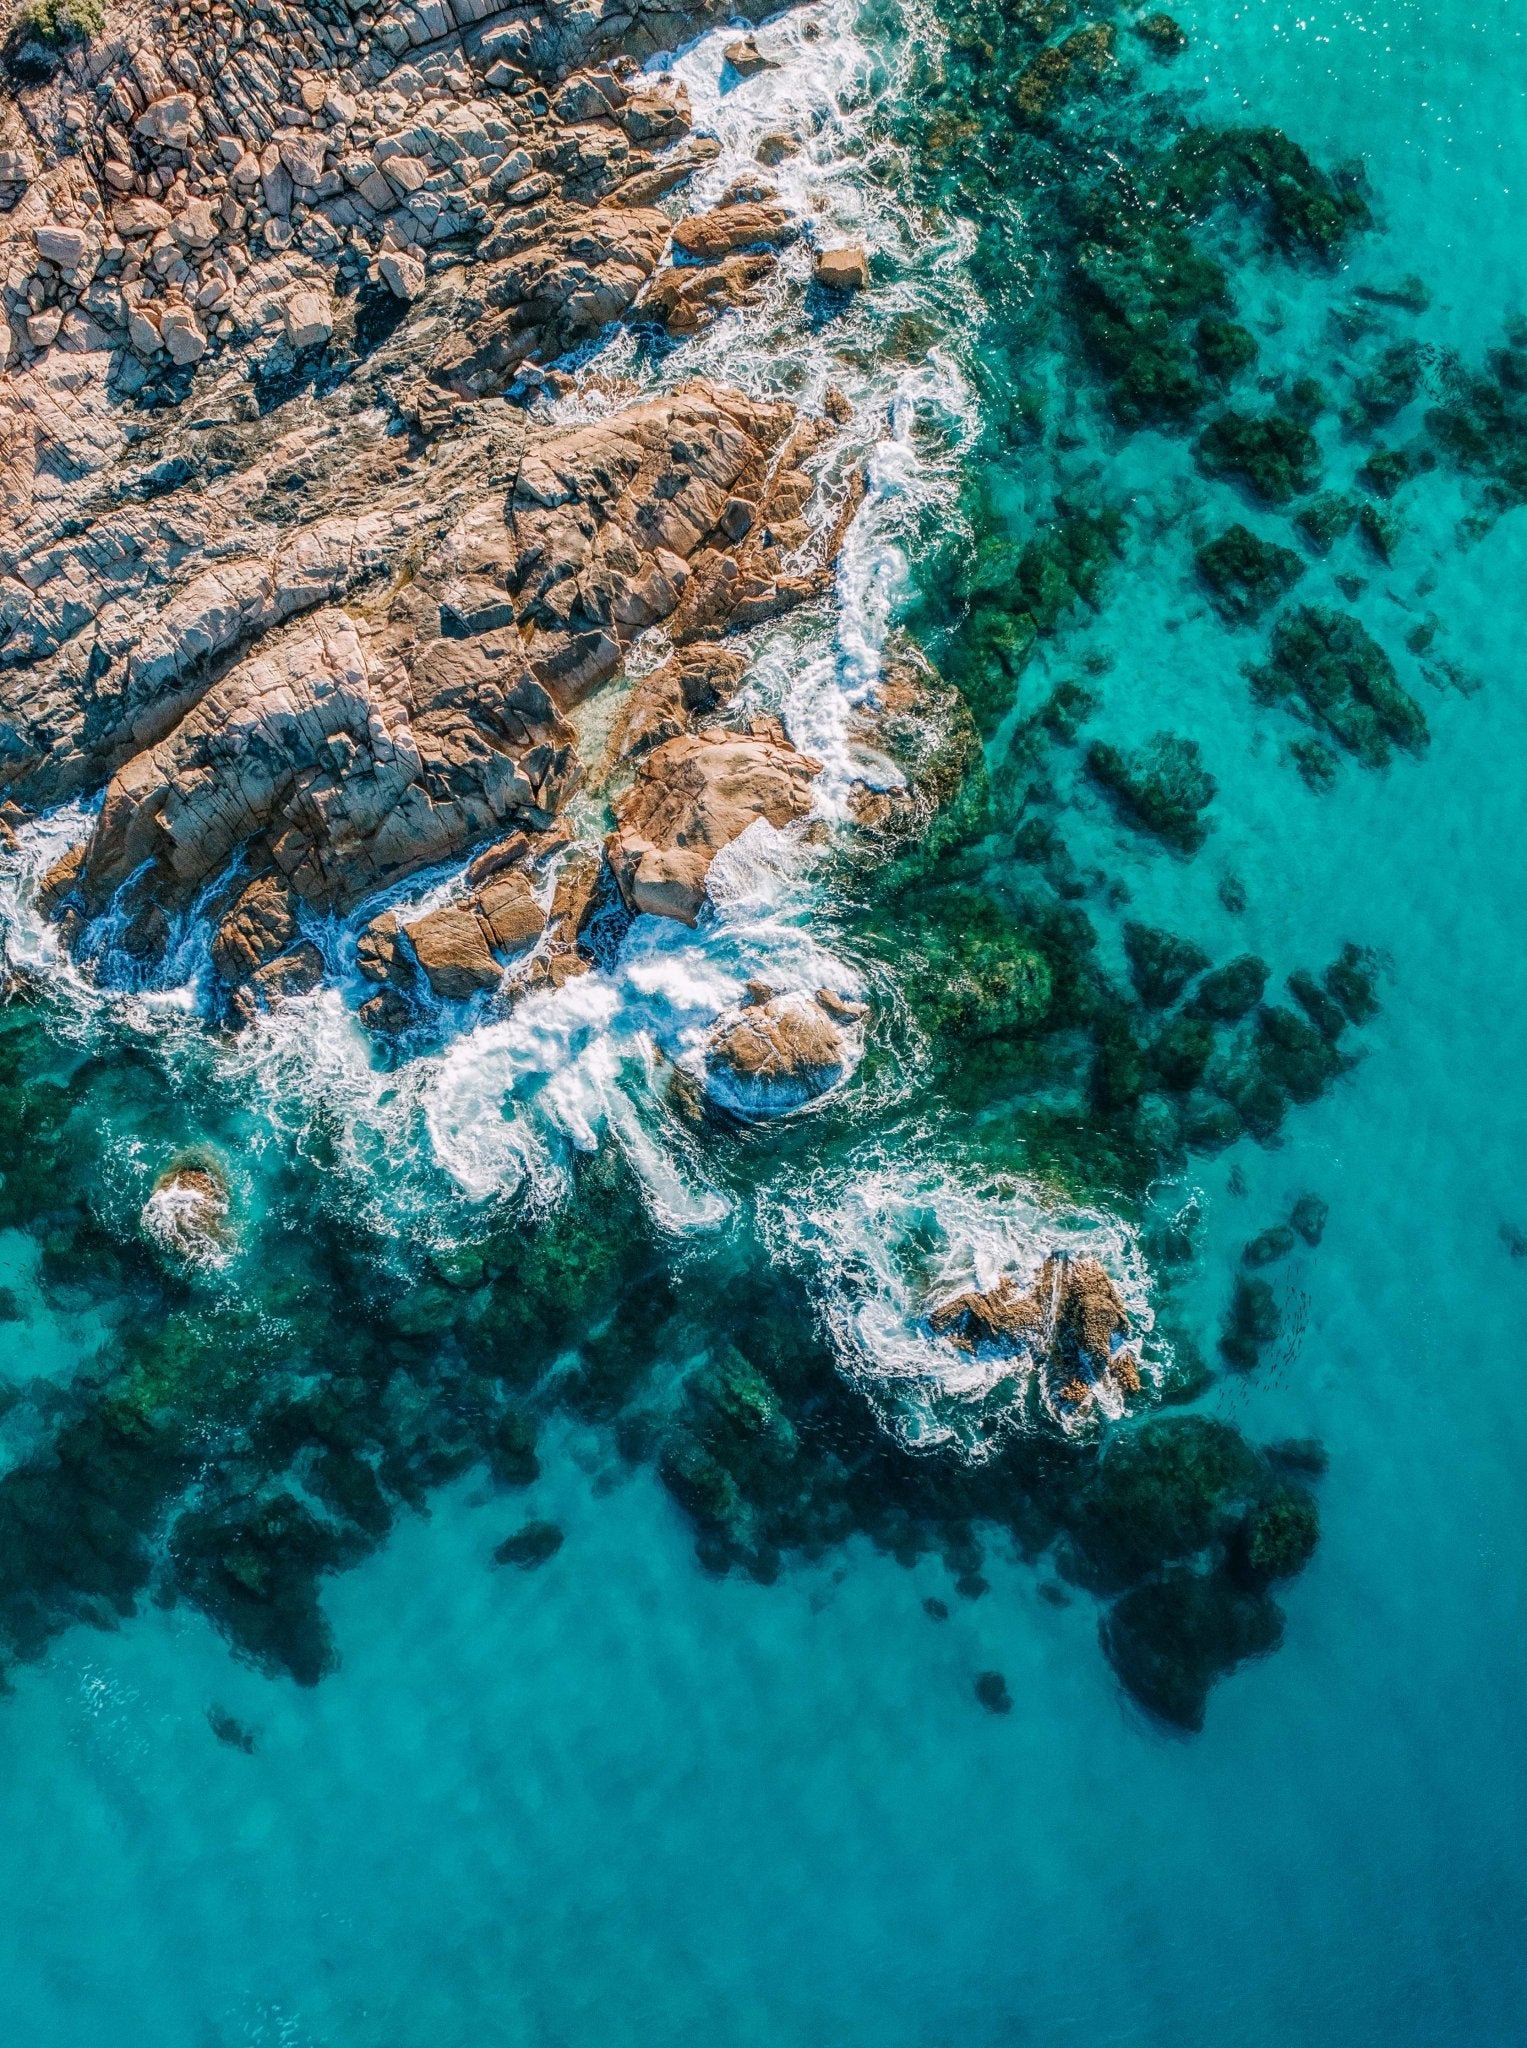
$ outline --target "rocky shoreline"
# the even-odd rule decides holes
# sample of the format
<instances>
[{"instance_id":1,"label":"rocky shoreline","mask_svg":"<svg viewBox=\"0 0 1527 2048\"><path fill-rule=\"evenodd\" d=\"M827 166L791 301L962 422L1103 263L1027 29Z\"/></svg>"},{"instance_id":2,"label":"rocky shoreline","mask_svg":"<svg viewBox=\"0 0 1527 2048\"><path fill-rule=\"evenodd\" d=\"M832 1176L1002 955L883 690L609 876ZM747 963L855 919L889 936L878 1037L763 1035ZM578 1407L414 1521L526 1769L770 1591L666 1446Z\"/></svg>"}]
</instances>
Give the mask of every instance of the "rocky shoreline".
<instances>
[{"instance_id":1,"label":"rocky shoreline","mask_svg":"<svg viewBox=\"0 0 1527 2048\"><path fill-rule=\"evenodd\" d=\"M527 414L526 402L569 381L552 363L619 320L687 335L757 288L783 243L803 232L760 179L698 215L658 209L716 149L691 130L685 93L635 60L706 26L712 11L554 9L532 17L479 4L301 9L145 10L56 55L53 76L18 91L5 125L7 375L0 382L0 443L11 534L0 557L0 823L13 830L42 808L104 792L88 834L42 880L41 902L83 958L108 910L117 954L151 976L187 911L209 918L225 1012L235 1023L319 982L325 968L298 915L349 911L408 877L498 843L495 896L469 895L363 950L385 991L361 1005L369 1027L400 1029L414 980L451 999L496 984L504 961L536 948L534 983L577 969L581 919L608 878L631 911L696 920L712 856L760 816L778 826L805 814L813 765L776 728L726 725L723 688L739 670L722 637L824 595L863 481L826 501L809 466L849 410L830 390L824 417L701 382L635 403L614 390L598 417L565 427ZM623 755L639 757L600 871L558 821L587 774L572 716L654 626L675 652L626 710ZM544 875L554 901L535 903L528 875Z\"/></svg>"},{"instance_id":2,"label":"rocky shoreline","mask_svg":"<svg viewBox=\"0 0 1527 2048\"><path fill-rule=\"evenodd\" d=\"M1227 270L1203 250L1220 207L1322 261L1360 218L1354 195L1274 131L1202 130L1138 92L1131 47L1159 66L1180 46L1153 15L1130 43L1047 2L1003 18L1001 63L960 28L907 61L915 86L872 112L874 65L817 93L847 163L888 138L901 245L830 247L778 100L730 128L721 94L811 49L814 13L677 61L708 114L641 58L716 22L716 13L268 6L144 12L40 52L5 114L7 352L0 415L10 532L0 555L0 824L23 856L26 932L85 1006L206 1011L161 1064L93 1057L54 1087L45 1002L29 984L0 1016L0 1218L38 1237L42 1284L121 1320L0 1490L0 1649L25 1658L68 1622L184 1597L257 1663L311 1682L333 1663L318 1587L456 1473L529 1485L540 1423L570 1413L659 1474L710 1570L769 1578L861 1534L904 1563L935 1549L971 1601L992 1536L1107 1602L1103 1646L1129 1690L1167 1720L1196 1727L1216 1679L1279 1639L1277 1588L1315 1548L1318 1445L1254 1446L1212 1416L1141 1413L1196 1401L1214 1378L1171 1296L1194 1255L1192 1205L1163 1214L1175 1174L1245 1138L1264 1144L1352 1068L1380 964L1357 945L1277 986L1268 960L1124 913L1141 866L1090 819L1184 865L1213 843L1218 786L1196 737L1089 734L1107 658L1046 672L1132 542L1077 420L1185 432L1249 365ZM1371 766L1421 740L1383 650L1316 606L1282 616L1254 694L1307 710ZM1247 1247L1218 1349L1228 1371L1253 1372L1280 1339L1280 1303L1259 1269L1320 1240L1310 1194ZM1220 617L1246 631L1307 571L1238 524L1194 557ZM1276 483L1304 443L1277 409L1206 424L1195 458L1216 489ZM112 1209L117 1085L160 1155ZM1038 308L1074 387L1054 420L1028 387ZM928 224L977 217L946 299ZM250 1124L291 1109L272 1154L245 1176ZM910 511L877 566L898 459ZM1144 230L1128 181L1165 195L1166 224ZM361 1073L371 1122L327 1098ZM779 849L796 879L746 892ZM870 405L901 420L866 457Z\"/></svg>"}]
</instances>

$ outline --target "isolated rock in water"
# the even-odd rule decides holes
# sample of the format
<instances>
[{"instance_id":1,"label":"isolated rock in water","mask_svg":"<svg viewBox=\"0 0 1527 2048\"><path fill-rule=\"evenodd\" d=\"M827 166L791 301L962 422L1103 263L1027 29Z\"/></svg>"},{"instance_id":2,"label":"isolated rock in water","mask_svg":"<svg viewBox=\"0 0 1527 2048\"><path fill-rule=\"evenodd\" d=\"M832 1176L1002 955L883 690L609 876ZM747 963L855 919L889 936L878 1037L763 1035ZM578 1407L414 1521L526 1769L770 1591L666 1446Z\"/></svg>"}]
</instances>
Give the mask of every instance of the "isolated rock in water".
<instances>
[{"instance_id":1,"label":"isolated rock in water","mask_svg":"<svg viewBox=\"0 0 1527 2048\"><path fill-rule=\"evenodd\" d=\"M778 68L774 61L761 52L754 37L747 35L725 45L723 51L724 62L743 79L751 77L764 70Z\"/></svg>"},{"instance_id":2,"label":"isolated rock in water","mask_svg":"<svg viewBox=\"0 0 1527 2048\"><path fill-rule=\"evenodd\" d=\"M617 881L630 908L695 923L704 900L706 878L716 854L761 817L779 829L811 809L810 781L821 771L821 764L774 740L708 733L670 740L642 758L633 787L616 804L617 826L606 847Z\"/></svg>"},{"instance_id":3,"label":"isolated rock in water","mask_svg":"<svg viewBox=\"0 0 1527 2048\"><path fill-rule=\"evenodd\" d=\"M755 158L763 166L772 167L799 152L802 146L799 137L787 130L771 130L760 137L755 149Z\"/></svg>"},{"instance_id":4,"label":"isolated rock in water","mask_svg":"<svg viewBox=\"0 0 1527 2048\"><path fill-rule=\"evenodd\" d=\"M790 1098L803 1100L824 1090L840 1077L849 1058L845 1030L818 998L787 993L751 1005L730 1019L723 1019L713 1031L708 1048L708 1064L732 1082L757 1085L764 1096L780 1091Z\"/></svg>"},{"instance_id":5,"label":"isolated rock in water","mask_svg":"<svg viewBox=\"0 0 1527 2048\"><path fill-rule=\"evenodd\" d=\"M825 288L836 291L853 291L865 287L869 281L868 260L863 245L845 245L820 249L814 258L813 273L816 282Z\"/></svg>"},{"instance_id":6,"label":"isolated rock in water","mask_svg":"<svg viewBox=\"0 0 1527 2048\"><path fill-rule=\"evenodd\" d=\"M1140 1382L1137 1355L1113 1348L1131 1330L1128 1314L1119 1290L1100 1261L1089 1255L1047 1255L1029 1288L1008 1273L989 1290L965 1292L932 1309L927 1320L932 1331L970 1349L987 1343L1026 1353L1043 1368L1060 1399L1073 1408L1089 1403L1098 1384L1108 1376L1122 1392L1137 1392Z\"/></svg>"},{"instance_id":7,"label":"isolated rock in water","mask_svg":"<svg viewBox=\"0 0 1527 2048\"><path fill-rule=\"evenodd\" d=\"M145 1231L161 1245L193 1264L221 1263L231 1251L229 1189L220 1174L208 1166L187 1164L168 1168L158 1179L141 1215Z\"/></svg>"}]
</instances>

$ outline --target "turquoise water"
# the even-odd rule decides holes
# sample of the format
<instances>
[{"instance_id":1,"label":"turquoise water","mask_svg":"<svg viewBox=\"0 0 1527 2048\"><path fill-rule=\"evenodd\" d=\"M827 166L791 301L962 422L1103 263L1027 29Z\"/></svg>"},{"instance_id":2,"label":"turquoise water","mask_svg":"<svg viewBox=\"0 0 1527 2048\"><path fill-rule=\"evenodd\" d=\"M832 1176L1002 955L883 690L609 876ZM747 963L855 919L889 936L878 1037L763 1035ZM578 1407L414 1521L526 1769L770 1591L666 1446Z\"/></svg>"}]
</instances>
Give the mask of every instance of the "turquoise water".
<instances>
[{"instance_id":1,"label":"turquoise water","mask_svg":"<svg viewBox=\"0 0 1527 2048\"><path fill-rule=\"evenodd\" d=\"M859 1537L764 1584L696 1569L692 1528L648 1466L618 1456L607 1431L554 1418L528 1489L497 1490L478 1469L436 1485L372 1556L323 1582L339 1667L311 1688L253 1669L188 1605L60 1635L0 1708L0 1972L12 2037L48 2048L607 2042L1245 2044L1515 2044L1527 2005L1519 1722L1527 1433L1519 1392L1523 1109L1514 1039L1527 999L1516 877L1527 708L1515 683L1527 520L1518 510L1461 547L1468 495L1440 473L1405 492L1406 533L1386 566L1346 544L1308 566L1299 597L1347 604L1389 650L1427 713L1430 748L1374 773L1344 758L1333 790L1312 791L1283 756L1292 721L1255 703L1240 672L1267 635L1219 627L1191 573L1191 545L1233 516L1282 541L1288 521L1196 476L1181 437L1094 431L1073 457L1128 500L1132 540L1099 612L1042 648L1022 687L1079 672L1098 680L1097 731L1129 744L1164 726L1195 736L1219 787L1203 852L1181 861L1123 823L1067 756L1056 769L1072 857L1124 883L1129 915L1191 934L1216 958L1251 948L1281 974L1359 940L1384 958L1383 1003L1348 1077L1287 1119L1276 1143L1187 1158L1167 1203L1198 1189L1203 1223L1179 1311L1210 1355L1242 1245L1311 1189L1331 1205L1323 1240L1268 1268L1284 1326L1257 1372L1219 1377L1199 1403L1260 1440L1318 1435L1329 1454L1316 1556L1284 1590L1284 1643L1215 1687L1202 1733L1173 1732L1131 1702L1098 1649L1098 1603L990 1539L980 1598L961 1598L935 1555L906 1569ZM1507 7L1353 9L1295 19L1264 5L1188 7L1174 91L1202 83L1204 116L1278 122L1322 159L1364 154L1381 230L1354 245L1343 277L1258 265L1242 291L1268 363L1335 377L1329 313L1355 282L1419 273L1432 302L1404 328L1479 359L1525 296L1513 172L1527 80ZM127 1217L165 1146L214 1141L242 1163L249 1228L293 1260L304 1198L258 1086L214 1109L194 1061L151 1085L124 1074L97 1114L119 1136L102 1203ZM29 1238L0 1238L0 1271L30 1319L0 1326L17 1381L82 1373L122 1302L35 1298ZM537 1570L493 1565L494 1546L531 1516L555 1520L566 1540ZM768 1155L787 1178L853 1141L853 1106ZM432 1203L442 1232L458 1214L446 1175L417 1169L396 1197L399 1240ZM1427 683L1403 636L1431 614L1441 650L1479 687ZM381 1199L386 1153L328 1168L335 1206ZM1012 1711L983 1713L971 1686L988 1669L1004 1673ZM251 1753L213 1739L214 1705L250 1732ZM1332 468L1357 461L1329 416L1318 430ZM694 1161L734 1199L743 1180L705 1151ZM697 1253L670 1254L698 1288Z\"/></svg>"}]
</instances>

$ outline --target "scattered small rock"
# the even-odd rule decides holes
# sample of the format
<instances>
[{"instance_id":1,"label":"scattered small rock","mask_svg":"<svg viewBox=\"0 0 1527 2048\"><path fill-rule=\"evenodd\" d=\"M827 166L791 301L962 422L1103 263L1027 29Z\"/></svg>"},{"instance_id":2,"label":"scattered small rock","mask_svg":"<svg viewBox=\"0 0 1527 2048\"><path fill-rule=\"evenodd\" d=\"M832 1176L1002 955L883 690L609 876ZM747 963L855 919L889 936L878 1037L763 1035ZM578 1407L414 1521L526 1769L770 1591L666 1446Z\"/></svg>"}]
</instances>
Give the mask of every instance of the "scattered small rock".
<instances>
[{"instance_id":1,"label":"scattered small rock","mask_svg":"<svg viewBox=\"0 0 1527 2048\"><path fill-rule=\"evenodd\" d=\"M993 1714L1004 1715L1011 1711L1012 1701L1005 1677L998 1671L987 1671L979 1674L974 1683L975 1694L981 1705Z\"/></svg>"},{"instance_id":2,"label":"scattered small rock","mask_svg":"<svg viewBox=\"0 0 1527 2048\"><path fill-rule=\"evenodd\" d=\"M207 1709L208 1724L217 1740L224 1745L246 1754L254 1753L257 1742L256 1733L221 1706L214 1704Z\"/></svg>"},{"instance_id":3,"label":"scattered small rock","mask_svg":"<svg viewBox=\"0 0 1527 2048\"><path fill-rule=\"evenodd\" d=\"M565 1535L558 1525L547 1520L530 1520L497 1546L493 1554L495 1564L517 1566L523 1569L535 1569L550 1559L563 1545Z\"/></svg>"}]
</instances>

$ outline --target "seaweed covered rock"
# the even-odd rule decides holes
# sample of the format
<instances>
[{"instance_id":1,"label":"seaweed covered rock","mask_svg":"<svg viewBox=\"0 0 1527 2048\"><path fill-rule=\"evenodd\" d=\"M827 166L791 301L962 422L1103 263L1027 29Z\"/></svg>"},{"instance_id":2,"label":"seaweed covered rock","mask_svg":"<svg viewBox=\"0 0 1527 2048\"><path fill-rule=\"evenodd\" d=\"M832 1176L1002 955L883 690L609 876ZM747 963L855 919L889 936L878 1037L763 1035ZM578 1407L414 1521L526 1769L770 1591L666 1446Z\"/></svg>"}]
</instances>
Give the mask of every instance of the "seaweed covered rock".
<instances>
[{"instance_id":1,"label":"seaweed covered rock","mask_svg":"<svg viewBox=\"0 0 1527 2048\"><path fill-rule=\"evenodd\" d=\"M1234 1284L1229 1312L1219 1340L1220 1353L1238 1371L1251 1371L1259 1362L1263 1350L1276 1339L1281 1323L1276 1297L1270 1283L1256 1276L1239 1272Z\"/></svg>"},{"instance_id":2,"label":"seaweed covered rock","mask_svg":"<svg viewBox=\"0 0 1527 2048\"><path fill-rule=\"evenodd\" d=\"M537 1568L545 1563L561 1549L564 1541L563 1531L556 1523L542 1519L529 1521L497 1545L492 1556L497 1565L514 1565L527 1570Z\"/></svg>"},{"instance_id":3,"label":"seaweed covered rock","mask_svg":"<svg viewBox=\"0 0 1527 2048\"><path fill-rule=\"evenodd\" d=\"M1134 32L1159 57L1172 57L1182 53L1188 46L1188 37L1174 17L1163 11L1157 11L1143 17L1132 25Z\"/></svg>"},{"instance_id":4,"label":"seaweed covered rock","mask_svg":"<svg viewBox=\"0 0 1527 2048\"><path fill-rule=\"evenodd\" d=\"M1295 517L1295 525L1318 552L1327 553L1335 541L1343 537L1350 531L1356 516L1356 508L1352 501L1335 492L1322 491L1301 507Z\"/></svg>"},{"instance_id":5,"label":"seaweed covered rock","mask_svg":"<svg viewBox=\"0 0 1527 2048\"><path fill-rule=\"evenodd\" d=\"M1128 753L1108 743L1096 742L1087 750L1086 763L1091 776L1112 795L1126 819L1183 853L1195 853L1206 840L1208 827L1202 815L1216 795L1217 783L1202 763L1201 749L1196 741L1162 731L1144 745Z\"/></svg>"},{"instance_id":6,"label":"seaweed covered rock","mask_svg":"<svg viewBox=\"0 0 1527 2048\"><path fill-rule=\"evenodd\" d=\"M1176 1002L1191 980L1210 966L1210 957L1199 945L1181 936L1131 920L1124 927L1124 942L1131 978L1141 1001L1149 1008L1164 1009Z\"/></svg>"},{"instance_id":7,"label":"seaweed covered rock","mask_svg":"<svg viewBox=\"0 0 1527 2048\"><path fill-rule=\"evenodd\" d=\"M1123 521L1115 507L1085 507L1069 501L1020 543L1003 537L996 515L987 510L985 534L960 579L957 592L967 607L947 665L950 679L961 689L982 729L991 728L1010 705L1036 640L1056 633L1074 612L1098 603L1108 569L1119 555Z\"/></svg>"},{"instance_id":8,"label":"seaweed covered rock","mask_svg":"<svg viewBox=\"0 0 1527 2048\"><path fill-rule=\"evenodd\" d=\"M1194 1733L1203 1727L1209 1693L1217 1682L1247 1660L1279 1647L1285 1620L1275 1601L1237 1586L1223 1571L1200 1572L1184 1568L1131 1590L1113 1605L1103 1622L1102 1637L1108 1659L1130 1693L1161 1720Z\"/></svg>"},{"instance_id":9,"label":"seaweed covered rock","mask_svg":"<svg viewBox=\"0 0 1527 2048\"><path fill-rule=\"evenodd\" d=\"M1423 711L1399 683L1390 658L1356 618L1328 607L1305 605L1286 613L1276 622L1269 660L1251 672L1253 691L1259 702L1292 704L1367 767L1387 765L1396 746L1414 753L1424 748L1430 738Z\"/></svg>"},{"instance_id":10,"label":"seaweed covered rock","mask_svg":"<svg viewBox=\"0 0 1527 2048\"><path fill-rule=\"evenodd\" d=\"M1508 325L1502 346L1488 352L1483 368L1471 367L1455 356L1444 361L1440 402L1427 413L1427 430L1440 455L1461 473L1481 479L1488 511L1495 515L1527 501L1527 321L1516 319Z\"/></svg>"},{"instance_id":11,"label":"seaweed covered rock","mask_svg":"<svg viewBox=\"0 0 1527 2048\"><path fill-rule=\"evenodd\" d=\"M1114 68L1114 29L1107 23L1078 29L1058 42L1041 49L1021 70L1013 86L1011 98L1014 110L1023 121L1039 124L1056 117L1074 95L1096 84Z\"/></svg>"},{"instance_id":12,"label":"seaweed covered rock","mask_svg":"<svg viewBox=\"0 0 1527 2048\"><path fill-rule=\"evenodd\" d=\"M324 1524L287 1491L266 1499L189 1509L174 1525L168 1542L177 1587L253 1662L266 1671L291 1675L299 1684L313 1685L338 1663L332 1637L317 1600L320 1576L354 1559L372 1546L371 1539Z\"/></svg>"},{"instance_id":13,"label":"seaweed covered rock","mask_svg":"<svg viewBox=\"0 0 1527 2048\"><path fill-rule=\"evenodd\" d=\"M1319 1540L1319 1508L1314 1496L1306 1487L1284 1485L1254 1506L1236 1537L1233 1554L1246 1577L1255 1584L1296 1576L1311 1561Z\"/></svg>"},{"instance_id":14,"label":"seaweed covered rock","mask_svg":"<svg viewBox=\"0 0 1527 2048\"><path fill-rule=\"evenodd\" d=\"M1233 623L1253 623L1288 592L1304 573L1304 563L1295 551L1260 538L1239 522L1195 552L1195 566L1218 612Z\"/></svg>"},{"instance_id":15,"label":"seaweed covered rock","mask_svg":"<svg viewBox=\"0 0 1527 2048\"><path fill-rule=\"evenodd\" d=\"M1269 126L1219 128L1206 125L1190 128L1172 150L1168 172L1169 189L1177 203L1191 214L1202 215L1219 203L1235 203L1244 213L1260 216L1273 242L1285 252L1333 260L1352 236L1370 224L1371 215L1356 172L1329 173L1316 164L1300 145L1282 131Z\"/></svg>"},{"instance_id":16,"label":"seaweed covered rock","mask_svg":"<svg viewBox=\"0 0 1527 2048\"><path fill-rule=\"evenodd\" d=\"M992 897L976 890L954 888L939 897L936 910L913 912L903 938L908 995L918 1019L933 1038L983 1039L1030 1031L1042 1023L1051 1007L1052 975L1046 953Z\"/></svg>"},{"instance_id":17,"label":"seaweed covered rock","mask_svg":"<svg viewBox=\"0 0 1527 2048\"><path fill-rule=\"evenodd\" d=\"M1196 1013L1219 1022L1235 1021L1245 1016L1260 1002L1269 974L1267 964L1255 955L1245 954L1237 957L1203 978L1194 994L1193 1007Z\"/></svg>"},{"instance_id":18,"label":"seaweed covered rock","mask_svg":"<svg viewBox=\"0 0 1527 2048\"><path fill-rule=\"evenodd\" d=\"M1152 1419L1109 1443L1069 1522L1078 1569L1088 1583L1102 1589L1127 1586L1163 1565L1195 1557L1225 1537L1244 1502L1256 1497L1262 1484L1262 1467L1254 1449L1228 1424L1202 1416Z\"/></svg>"},{"instance_id":19,"label":"seaweed covered rock","mask_svg":"<svg viewBox=\"0 0 1527 2048\"><path fill-rule=\"evenodd\" d=\"M1210 420L1194 448L1200 467L1209 475L1241 483L1259 502L1278 506L1315 488L1321 471L1318 444L1307 426L1279 411L1258 416L1231 409Z\"/></svg>"}]
</instances>

